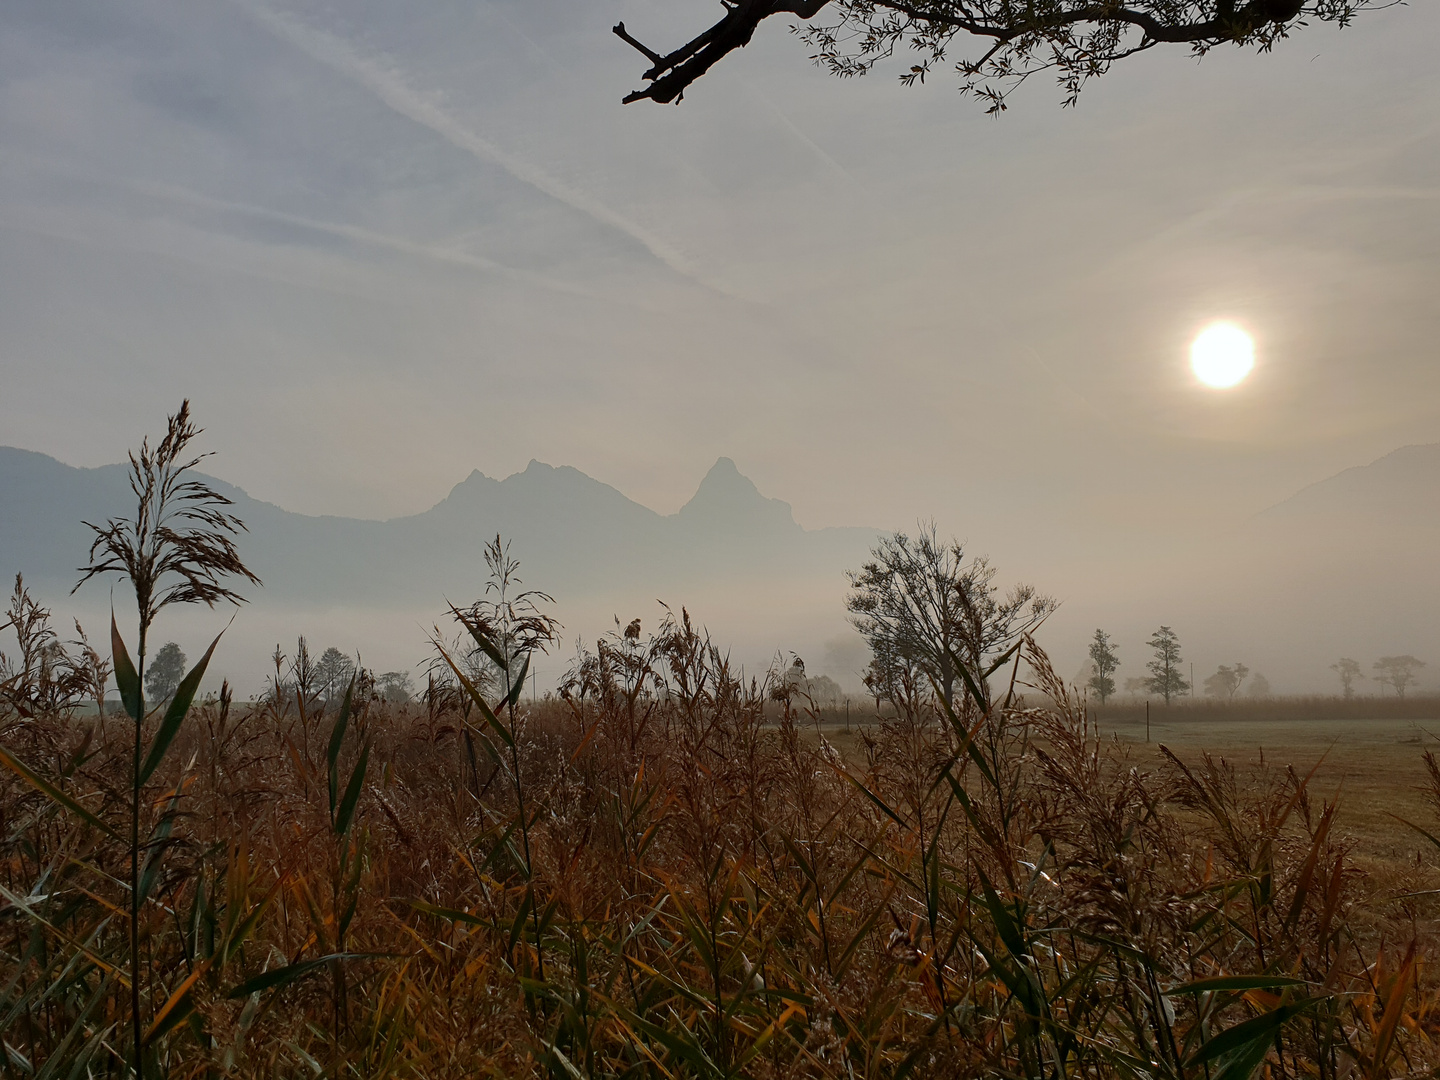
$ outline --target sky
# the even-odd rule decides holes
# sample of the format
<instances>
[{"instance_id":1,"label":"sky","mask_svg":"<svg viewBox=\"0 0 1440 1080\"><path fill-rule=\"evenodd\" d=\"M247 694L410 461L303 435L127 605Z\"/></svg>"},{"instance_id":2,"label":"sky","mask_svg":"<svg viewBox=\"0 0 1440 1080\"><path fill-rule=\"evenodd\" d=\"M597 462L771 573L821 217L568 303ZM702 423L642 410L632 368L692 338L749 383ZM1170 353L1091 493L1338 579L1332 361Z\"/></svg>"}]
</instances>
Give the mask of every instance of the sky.
<instances>
[{"instance_id":1,"label":"sky","mask_svg":"<svg viewBox=\"0 0 1440 1080\"><path fill-rule=\"evenodd\" d=\"M664 514L678 509L716 458L727 454L767 494L789 500L801 524L904 527L926 517L1061 597L1082 594L1084 553L1153 551L1250 516L1310 483L1408 444L1440 441L1440 139L1440 6L1426 0L1300 31L1269 55L1224 48L1199 61L1173 48L1126 60L1066 110L1053 84L1028 83L997 119L961 95L943 69L912 89L898 85L899 63L847 82L820 72L778 19L694 86L680 106L620 105L646 63L609 31L618 19L654 48L675 46L715 18L714 3L671 0L348 1L8 0L0 17L0 440L86 467L115 461L189 396L221 477L290 510L383 518L427 509L474 468L502 478L533 459L575 466ZM1196 386L1185 353L1198 329L1223 317L1255 336L1258 366L1242 387L1222 394Z\"/></svg>"}]
</instances>

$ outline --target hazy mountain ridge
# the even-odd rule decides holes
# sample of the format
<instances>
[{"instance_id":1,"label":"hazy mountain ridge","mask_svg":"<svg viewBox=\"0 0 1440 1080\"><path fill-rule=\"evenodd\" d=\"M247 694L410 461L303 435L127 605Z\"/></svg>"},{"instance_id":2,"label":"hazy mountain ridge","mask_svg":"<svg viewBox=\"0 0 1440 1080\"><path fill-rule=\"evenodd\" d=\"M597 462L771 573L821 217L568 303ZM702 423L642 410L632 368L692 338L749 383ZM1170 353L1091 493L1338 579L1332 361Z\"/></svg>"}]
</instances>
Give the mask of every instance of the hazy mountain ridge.
<instances>
[{"instance_id":1,"label":"hazy mountain ridge","mask_svg":"<svg viewBox=\"0 0 1440 1080\"><path fill-rule=\"evenodd\" d=\"M1266 527L1305 520L1325 519L1336 528L1379 526L1390 528L1398 526L1440 528L1440 443L1406 445L1366 465L1354 466L1311 485L1256 515L1255 523Z\"/></svg>"},{"instance_id":2,"label":"hazy mountain ridge","mask_svg":"<svg viewBox=\"0 0 1440 1080\"><path fill-rule=\"evenodd\" d=\"M402 605L470 596L484 580L483 548L498 532L522 561L526 584L574 597L642 585L656 593L712 583L742 572L751 577L834 576L863 558L877 532L863 528L805 530L796 523L788 503L763 496L728 458L720 458L679 513L663 516L573 467L531 462L525 470L498 481L476 470L427 512L383 521L299 514L256 499L230 484L211 478L249 529L240 544L248 563L264 579L269 598L328 604ZM0 447L0 574L22 573L35 582L71 584L88 548L91 533L83 524L133 512L125 465L77 469L37 452Z\"/></svg>"}]
</instances>

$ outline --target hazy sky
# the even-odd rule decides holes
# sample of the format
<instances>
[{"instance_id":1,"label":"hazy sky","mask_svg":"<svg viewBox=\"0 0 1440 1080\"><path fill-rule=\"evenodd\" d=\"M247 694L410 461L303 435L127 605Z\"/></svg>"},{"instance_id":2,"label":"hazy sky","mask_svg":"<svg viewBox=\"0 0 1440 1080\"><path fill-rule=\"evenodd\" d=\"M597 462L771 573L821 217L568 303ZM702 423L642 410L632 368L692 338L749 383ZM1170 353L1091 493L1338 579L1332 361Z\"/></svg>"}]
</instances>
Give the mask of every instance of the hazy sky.
<instances>
[{"instance_id":1,"label":"hazy sky","mask_svg":"<svg viewBox=\"0 0 1440 1080\"><path fill-rule=\"evenodd\" d=\"M300 511L388 517L429 507L474 468L501 477L535 459L576 466L664 513L678 508L716 457L729 454L765 493L792 501L801 524L901 525L929 515L1031 578L1045 574L1045 552L1087 536L1175 535L1200 522L1244 518L1310 482L1408 443L1440 440L1440 63L1440 6L1429 0L1299 32L1268 57L1226 48L1199 62L1174 49L1126 61L1065 110L1053 85L1030 83L997 120L961 96L944 70L913 90L896 85L897 64L850 83L820 73L778 19L696 85L679 107L619 104L645 63L609 32L617 18L654 47L672 48L716 16L714 0L347 1L7 0L0 15L0 440L86 466L114 461L188 394L218 456L211 470L260 497ZM1222 316L1243 323L1257 338L1258 368L1244 387L1221 395L1195 386L1185 348L1200 326Z\"/></svg>"}]
</instances>

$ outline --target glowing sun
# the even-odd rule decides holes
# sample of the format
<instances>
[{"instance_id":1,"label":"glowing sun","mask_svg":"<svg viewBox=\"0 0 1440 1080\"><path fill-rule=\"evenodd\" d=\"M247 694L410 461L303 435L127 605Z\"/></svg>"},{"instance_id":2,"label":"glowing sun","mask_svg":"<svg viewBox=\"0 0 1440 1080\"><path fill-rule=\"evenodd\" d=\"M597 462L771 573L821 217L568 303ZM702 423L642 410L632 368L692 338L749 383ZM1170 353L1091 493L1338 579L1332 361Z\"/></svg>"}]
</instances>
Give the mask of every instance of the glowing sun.
<instances>
[{"instance_id":1,"label":"glowing sun","mask_svg":"<svg viewBox=\"0 0 1440 1080\"><path fill-rule=\"evenodd\" d=\"M1230 388L1244 380L1254 367L1254 342L1251 336L1236 325L1226 322L1216 322L1205 328L1193 341L1190 352L1192 370L1201 383L1212 388Z\"/></svg>"}]
</instances>

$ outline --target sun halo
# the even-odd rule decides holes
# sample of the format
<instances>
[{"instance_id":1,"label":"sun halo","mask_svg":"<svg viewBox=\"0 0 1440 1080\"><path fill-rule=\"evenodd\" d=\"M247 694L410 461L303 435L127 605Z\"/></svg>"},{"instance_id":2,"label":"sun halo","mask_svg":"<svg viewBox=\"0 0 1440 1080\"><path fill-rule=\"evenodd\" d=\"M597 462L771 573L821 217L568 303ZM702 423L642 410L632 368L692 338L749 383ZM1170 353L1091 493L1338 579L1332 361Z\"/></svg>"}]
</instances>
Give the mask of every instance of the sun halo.
<instances>
[{"instance_id":1,"label":"sun halo","mask_svg":"<svg viewBox=\"0 0 1440 1080\"><path fill-rule=\"evenodd\" d=\"M1233 323L1221 321L1210 324L1197 335L1190 348L1191 367L1197 379L1206 386L1215 389L1226 389L1236 386L1246 378L1254 367L1254 340L1248 333Z\"/></svg>"}]
</instances>

